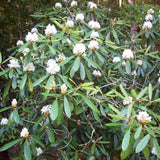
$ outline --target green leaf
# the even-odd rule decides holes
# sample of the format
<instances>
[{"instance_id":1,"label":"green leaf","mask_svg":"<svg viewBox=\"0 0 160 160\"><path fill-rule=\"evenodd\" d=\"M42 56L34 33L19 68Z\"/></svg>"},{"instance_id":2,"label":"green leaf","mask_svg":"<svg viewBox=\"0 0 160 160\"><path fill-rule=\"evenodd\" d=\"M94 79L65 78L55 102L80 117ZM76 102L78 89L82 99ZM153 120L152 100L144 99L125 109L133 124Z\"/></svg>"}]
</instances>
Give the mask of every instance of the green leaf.
<instances>
[{"instance_id":1,"label":"green leaf","mask_svg":"<svg viewBox=\"0 0 160 160\"><path fill-rule=\"evenodd\" d=\"M133 104L129 104L127 107L127 118L129 118L132 112Z\"/></svg>"},{"instance_id":2,"label":"green leaf","mask_svg":"<svg viewBox=\"0 0 160 160\"><path fill-rule=\"evenodd\" d=\"M121 94L115 90L113 89L111 90L119 97L123 99L125 99L125 97Z\"/></svg>"},{"instance_id":3,"label":"green leaf","mask_svg":"<svg viewBox=\"0 0 160 160\"><path fill-rule=\"evenodd\" d=\"M77 57L76 58L70 71L70 77L72 78L77 70L79 69L80 65L80 57L79 56Z\"/></svg>"},{"instance_id":4,"label":"green leaf","mask_svg":"<svg viewBox=\"0 0 160 160\"><path fill-rule=\"evenodd\" d=\"M127 124L122 123L118 123L112 122L114 123L106 123L105 126L110 126L108 127L117 126L123 126Z\"/></svg>"},{"instance_id":5,"label":"green leaf","mask_svg":"<svg viewBox=\"0 0 160 160\"><path fill-rule=\"evenodd\" d=\"M130 61L127 61L125 67L127 75L128 74L132 73L131 72L131 66Z\"/></svg>"},{"instance_id":6,"label":"green leaf","mask_svg":"<svg viewBox=\"0 0 160 160\"><path fill-rule=\"evenodd\" d=\"M102 54L99 54L96 50L95 53L97 56L97 57L101 62L103 64L105 60L104 59L101 55Z\"/></svg>"},{"instance_id":7,"label":"green leaf","mask_svg":"<svg viewBox=\"0 0 160 160\"><path fill-rule=\"evenodd\" d=\"M31 151L29 143L27 139L26 140L24 144L24 156L26 160L32 160Z\"/></svg>"},{"instance_id":8,"label":"green leaf","mask_svg":"<svg viewBox=\"0 0 160 160\"><path fill-rule=\"evenodd\" d=\"M54 56L56 53L56 51L52 46L48 45L51 52L51 54L52 52Z\"/></svg>"},{"instance_id":9,"label":"green leaf","mask_svg":"<svg viewBox=\"0 0 160 160\"><path fill-rule=\"evenodd\" d=\"M119 120L123 120L125 119L120 116L112 114L108 114L109 116L115 119Z\"/></svg>"},{"instance_id":10,"label":"green leaf","mask_svg":"<svg viewBox=\"0 0 160 160\"><path fill-rule=\"evenodd\" d=\"M156 137L156 136L153 130L146 126L148 125L145 125L145 127L145 128L150 135L154 137Z\"/></svg>"},{"instance_id":11,"label":"green leaf","mask_svg":"<svg viewBox=\"0 0 160 160\"><path fill-rule=\"evenodd\" d=\"M55 100L52 105L50 116L53 121L57 118L58 114L58 104L57 100Z\"/></svg>"},{"instance_id":12,"label":"green leaf","mask_svg":"<svg viewBox=\"0 0 160 160\"><path fill-rule=\"evenodd\" d=\"M15 123L19 124L20 122L20 117L17 109L15 108L12 113L13 118L15 122Z\"/></svg>"},{"instance_id":13,"label":"green leaf","mask_svg":"<svg viewBox=\"0 0 160 160\"><path fill-rule=\"evenodd\" d=\"M152 97L152 84L150 82L148 89L149 98L151 101Z\"/></svg>"},{"instance_id":14,"label":"green leaf","mask_svg":"<svg viewBox=\"0 0 160 160\"><path fill-rule=\"evenodd\" d=\"M16 140L15 140L11 142L6 144L0 148L0 152L4 151L8 149L14 145L20 142L21 140L22 142L22 139L18 139Z\"/></svg>"},{"instance_id":15,"label":"green leaf","mask_svg":"<svg viewBox=\"0 0 160 160\"><path fill-rule=\"evenodd\" d=\"M142 130L142 126L138 127L138 128L135 133L134 138L137 139L140 135Z\"/></svg>"},{"instance_id":16,"label":"green leaf","mask_svg":"<svg viewBox=\"0 0 160 160\"><path fill-rule=\"evenodd\" d=\"M27 81L27 73L25 73L24 76L23 76L19 86L20 90L24 90L23 89Z\"/></svg>"},{"instance_id":17,"label":"green leaf","mask_svg":"<svg viewBox=\"0 0 160 160\"><path fill-rule=\"evenodd\" d=\"M12 107L7 107L0 109L0 113L7 110L11 108Z\"/></svg>"},{"instance_id":18,"label":"green leaf","mask_svg":"<svg viewBox=\"0 0 160 160\"><path fill-rule=\"evenodd\" d=\"M4 91L3 98L5 98L9 92L10 87L11 83L11 79L10 79L7 84Z\"/></svg>"},{"instance_id":19,"label":"green leaf","mask_svg":"<svg viewBox=\"0 0 160 160\"><path fill-rule=\"evenodd\" d=\"M39 139L38 141L39 136L38 138L34 135L30 135L31 138L37 143L44 148L45 146ZM43 117L42 116L42 118L43 118Z\"/></svg>"},{"instance_id":20,"label":"green leaf","mask_svg":"<svg viewBox=\"0 0 160 160\"><path fill-rule=\"evenodd\" d=\"M81 62L80 65L80 76L83 81L85 78L85 69L83 64Z\"/></svg>"},{"instance_id":21,"label":"green leaf","mask_svg":"<svg viewBox=\"0 0 160 160\"><path fill-rule=\"evenodd\" d=\"M2 62L2 53L0 51L0 65Z\"/></svg>"},{"instance_id":22,"label":"green leaf","mask_svg":"<svg viewBox=\"0 0 160 160\"><path fill-rule=\"evenodd\" d=\"M128 95L124 88L123 87L121 83L120 85L120 89L124 96L127 97L128 97Z\"/></svg>"},{"instance_id":23,"label":"green leaf","mask_svg":"<svg viewBox=\"0 0 160 160\"><path fill-rule=\"evenodd\" d=\"M138 100L143 97L143 95L147 92L148 88L149 87L145 87L143 90L142 89L138 95L137 94L136 100Z\"/></svg>"},{"instance_id":24,"label":"green leaf","mask_svg":"<svg viewBox=\"0 0 160 160\"><path fill-rule=\"evenodd\" d=\"M157 99L152 102L160 102L160 98Z\"/></svg>"},{"instance_id":25,"label":"green leaf","mask_svg":"<svg viewBox=\"0 0 160 160\"><path fill-rule=\"evenodd\" d=\"M108 104L111 109L116 113L122 116L123 117L124 117L123 113L122 113L116 108L112 105L110 104Z\"/></svg>"},{"instance_id":26,"label":"green leaf","mask_svg":"<svg viewBox=\"0 0 160 160\"><path fill-rule=\"evenodd\" d=\"M140 152L145 148L148 143L150 139L150 135L148 134L142 139L141 140L138 144L136 148L136 153Z\"/></svg>"},{"instance_id":27,"label":"green leaf","mask_svg":"<svg viewBox=\"0 0 160 160\"><path fill-rule=\"evenodd\" d=\"M160 147L158 143L156 138L153 138L153 146L155 147L156 153L158 158L160 158Z\"/></svg>"},{"instance_id":28,"label":"green leaf","mask_svg":"<svg viewBox=\"0 0 160 160\"><path fill-rule=\"evenodd\" d=\"M59 62L59 66L63 66L64 65L71 61L75 56L74 55L72 56L68 58L67 58L60 63Z\"/></svg>"},{"instance_id":29,"label":"green leaf","mask_svg":"<svg viewBox=\"0 0 160 160\"><path fill-rule=\"evenodd\" d=\"M129 144L130 138L130 130L126 131L126 132L123 138L122 143L122 149L123 151L127 150Z\"/></svg>"},{"instance_id":30,"label":"green leaf","mask_svg":"<svg viewBox=\"0 0 160 160\"><path fill-rule=\"evenodd\" d=\"M43 82L47 77L48 79L49 74L48 74L44 76L43 76L36 81L30 86L33 87L34 87L38 85Z\"/></svg>"},{"instance_id":31,"label":"green leaf","mask_svg":"<svg viewBox=\"0 0 160 160\"><path fill-rule=\"evenodd\" d=\"M132 88L131 93L135 99L137 96L137 94L135 90L133 89Z\"/></svg>"},{"instance_id":32,"label":"green leaf","mask_svg":"<svg viewBox=\"0 0 160 160\"><path fill-rule=\"evenodd\" d=\"M97 69L101 69L97 63L93 61L86 57L83 57L91 66Z\"/></svg>"},{"instance_id":33,"label":"green leaf","mask_svg":"<svg viewBox=\"0 0 160 160\"><path fill-rule=\"evenodd\" d=\"M143 150L143 152L146 158L146 160L149 160L150 151L148 147L146 146Z\"/></svg>"},{"instance_id":34,"label":"green leaf","mask_svg":"<svg viewBox=\"0 0 160 160\"><path fill-rule=\"evenodd\" d=\"M55 142L55 137L54 133L50 127L48 127L47 132L48 138L51 144Z\"/></svg>"},{"instance_id":35,"label":"green leaf","mask_svg":"<svg viewBox=\"0 0 160 160\"><path fill-rule=\"evenodd\" d=\"M64 98L64 109L67 116L69 119L71 116L71 112L68 100L67 99L65 95Z\"/></svg>"},{"instance_id":36,"label":"green leaf","mask_svg":"<svg viewBox=\"0 0 160 160\"><path fill-rule=\"evenodd\" d=\"M22 52L26 47L27 49L27 47L29 44L29 42L26 43L19 48L18 51L18 52Z\"/></svg>"},{"instance_id":37,"label":"green leaf","mask_svg":"<svg viewBox=\"0 0 160 160\"><path fill-rule=\"evenodd\" d=\"M17 86L17 77L15 76L13 76L12 81L12 87L14 90Z\"/></svg>"}]
</instances>

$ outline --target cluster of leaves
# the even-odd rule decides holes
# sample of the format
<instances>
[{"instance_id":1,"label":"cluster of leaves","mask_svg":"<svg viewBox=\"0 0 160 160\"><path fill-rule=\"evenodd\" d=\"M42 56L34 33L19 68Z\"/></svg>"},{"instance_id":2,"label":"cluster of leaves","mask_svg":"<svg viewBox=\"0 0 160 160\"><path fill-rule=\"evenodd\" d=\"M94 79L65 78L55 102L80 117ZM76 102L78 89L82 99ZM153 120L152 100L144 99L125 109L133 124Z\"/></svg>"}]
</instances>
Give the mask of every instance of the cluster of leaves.
<instances>
[{"instance_id":1,"label":"cluster of leaves","mask_svg":"<svg viewBox=\"0 0 160 160\"><path fill-rule=\"evenodd\" d=\"M160 159L158 140L160 133L160 129L158 125L159 117L158 103L160 102L159 95L158 73L160 68L159 53L148 42L146 47L141 40L135 39L134 45L129 39L130 25L120 18L116 18L112 17L109 10L105 8L99 8L95 10L88 9L86 2L78 4L79 7L70 8L70 3L63 3L63 8L59 9L53 7L48 9L44 12L32 15L40 21L37 25L39 32L38 34L39 38L37 42L31 43L28 42L16 49L14 57L10 57L4 61L0 58L1 66L5 65L10 59L14 59L24 66L31 62L35 65L35 72L25 71L21 68L4 68L0 75L8 84L2 90L2 99L0 112L9 117L9 121L7 125L1 127L0 135L8 135L9 139L5 140L6 144L0 148L0 152L6 150L18 143L21 148L20 152L16 160L24 158L28 160L33 159L50 159L54 157L58 159L99 159L108 158L115 159L121 157L121 159L130 158L147 157L145 158L153 157L150 152L154 146ZM76 43L82 43L87 47L92 38L90 38L92 31L88 23L91 19L97 21L102 25L98 32L100 37L95 39L99 45L99 49L95 50L87 49L85 52L86 56L83 55L77 56L73 54L73 49ZM56 58L60 55L65 55L66 59L58 64L61 68L59 73L52 75L46 72L47 60ZM152 117L152 121L145 125L141 125L137 120L136 116L140 110L147 111ZM123 49L133 47L134 59L127 60L125 66L122 65L123 61L122 56ZM51 36L47 36L43 34L48 23L54 24L58 30L57 34ZM46 116L41 112L41 108L47 104L52 104L50 115ZM29 129L29 135L28 139L20 138L21 129L25 127ZM78 23L75 19L76 14L83 12L85 20ZM74 27L68 28L65 24L68 18L74 20ZM103 75L96 79L92 74L93 70L99 70ZM68 88L66 94L62 96L60 88L65 83ZM18 104L16 108L11 108L11 102L13 98L17 98ZM39 157L37 157L36 147L42 146L43 154ZM133 98L132 103L126 106L122 102L132 96ZM22 53L26 47L30 48L30 52L25 57ZM118 57L122 59L117 63L113 63L113 57ZM144 64L138 66L137 62L140 58ZM11 136L15 131L17 135ZM136 71L137 75L131 73ZM11 143L10 139L15 139ZM159 37L156 35L156 41Z\"/></svg>"}]
</instances>

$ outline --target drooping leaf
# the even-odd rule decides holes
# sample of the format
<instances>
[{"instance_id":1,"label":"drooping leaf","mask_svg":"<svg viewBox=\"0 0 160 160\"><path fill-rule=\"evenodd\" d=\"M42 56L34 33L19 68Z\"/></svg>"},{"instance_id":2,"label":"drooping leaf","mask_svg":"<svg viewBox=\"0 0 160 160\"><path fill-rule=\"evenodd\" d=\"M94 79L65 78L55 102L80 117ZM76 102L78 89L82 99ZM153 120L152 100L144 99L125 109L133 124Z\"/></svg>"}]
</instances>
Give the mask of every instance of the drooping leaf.
<instances>
[{"instance_id":1,"label":"drooping leaf","mask_svg":"<svg viewBox=\"0 0 160 160\"><path fill-rule=\"evenodd\" d=\"M51 128L49 127L48 126L47 132L48 138L51 144L55 142L55 135Z\"/></svg>"},{"instance_id":2,"label":"drooping leaf","mask_svg":"<svg viewBox=\"0 0 160 160\"><path fill-rule=\"evenodd\" d=\"M27 81L27 73L25 73L24 76L23 76L19 86L19 87L22 91Z\"/></svg>"},{"instance_id":3,"label":"drooping leaf","mask_svg":"<svg viewBox=\"0 0 160 160\"><path fill-rule=\"evenodd\" d=\"M50 116L53 121L57 118L58 114L58 104L57 100L55 100L52 105Z\"/></svg>"},{"instance_id":4,"label":"drooping leaf","mask_svg":"<svg viewBox=\"0 0 160 160\"><path fill-rule=\"evenodd\" d=\"M26 160L32 160L31 151L29 143L27 139L26 140L24 144L24 156Z\"/></svg>"},{"instance_id":5,"label":"drooping leaf","mask_svg":"<svg viewBox=\"0 0 160 160\"><path fill-rule=\"evenodd\" d=\"M140 135L142 130L142 126L138 127L138 128L135 133L134 138L137 139Z\"/></svg>"},{"instance_id":6,"label":"drooping leaf","mask_svg":"<svg viewBox=\"0 0 160 160\"><path fill-rule=\"evenodd\" d=\"M64 109L67 116L68 117L70 118L71 116L71 112L68 100L67 99L65 95L64 97Z\"/></svg>"},{"instance_id":7,"label":"drooping leaf","mask_svg":"<svg viewBox=\"0 0 160 160\"><path fill-rule=\"evenodd\" d=\"M126 132L123 138L122 143L122 149L123 151L127 150L130 140L130 130L126 131Z\"/></svg>"},{"instance_id":8,"label":"drooping leaf","mask_svg":"<svg viewBox=\"0 0 160 160\"><path fill-rule=\"evenodd\" d=\"M155 147L156 153L158 158L160 158L160 147L156 138L154 138L153 141L153 146Z\"/></svg>"}]
</instances>

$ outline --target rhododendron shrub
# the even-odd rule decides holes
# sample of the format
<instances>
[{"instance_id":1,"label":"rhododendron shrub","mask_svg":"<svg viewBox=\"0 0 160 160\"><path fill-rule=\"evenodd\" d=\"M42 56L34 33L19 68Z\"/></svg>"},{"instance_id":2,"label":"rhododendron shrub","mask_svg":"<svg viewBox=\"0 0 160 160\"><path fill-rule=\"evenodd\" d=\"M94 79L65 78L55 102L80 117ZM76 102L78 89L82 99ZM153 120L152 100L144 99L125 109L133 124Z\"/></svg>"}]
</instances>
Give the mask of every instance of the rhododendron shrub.
<instances>
[{"instance_id":1,"label":"rhododendron shrub","mask_svg":"<svg viewBox=\"0 0 160 160\"><path fill-rule=\"evenodd\" d=\"M15 158L29 160L34 159L113 159L129 159L133 157L139 158L160 157L159 150L159 111L158 109L160 100L159 96L160 74L160 58L157 50L146 41L145 45L135 37L126 39L126 31L123 23L115 20L110 20L101 10L98 5L90 1L88 4L76 1L65 1L62 3L57 2L47 13L33 16L40 18L40 22L26 34L23 41L18 39L15 55L5 60L1 61L1 69L0 76L5 80L7 85L4 87L0 111L2 113L0 127L4 145L0 148L0 152L13 147L11 146L19 146L21 152L13 157ZM147 24L141 24L142 32L150 32L152 27ZM151 16L147 16L145 21L149 22ZM5 139L3 135L7 135L10 139ZM109 26L112 21L112 27Z\"/></svg>"}]
</instances>

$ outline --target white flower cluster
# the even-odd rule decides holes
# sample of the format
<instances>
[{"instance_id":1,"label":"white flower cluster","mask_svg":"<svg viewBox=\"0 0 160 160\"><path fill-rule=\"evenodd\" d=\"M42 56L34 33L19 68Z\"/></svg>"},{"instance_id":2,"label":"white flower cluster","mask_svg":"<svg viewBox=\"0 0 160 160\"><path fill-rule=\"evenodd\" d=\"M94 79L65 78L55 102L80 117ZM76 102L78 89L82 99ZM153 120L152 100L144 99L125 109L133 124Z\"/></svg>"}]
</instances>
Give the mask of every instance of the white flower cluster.
<instances>
[{"instance_id":1,"label":"white flower cluster","mask_svg":"<svg viewBox=\"0 0 160 160\"><path fill-rule=\"evenodd\" d=\"M51 74L55 74L60 71L60 67L56 62L54 59L49 59L47 63L47 66L46 71Z\"/></svg>"},{"instance_id":2,"label":"white flower cluster","mask_svg":"<svg viewBox=\"0 0 160 160\"><path fill-rule=\"evenodd\" d=\"M20 134L20 137L27 138L28 138L29 134L28 129L27 128L23 128Z\"/></svg>"},{"instance_id":3,"label":"white flower cluster","mask_svg":"<svg viewBox=\"0 0 160 160\"><path fill-rule=\"evenodd\" d=\"M35 71L35 67L33 63L29 63L25 66L23 66L23 71L30 71L34 72Z\"/></svg>"},{"instance_id":4,"label":"white flower cluster","mask_svg":"<svg viewBox=\"0 0 160 160\"><path fill-rule=\"evenodd\" d=\"M81 55L85 52L86 48L84 44L80 43L81 44L76 44L73 49L73 54L77 55L75 56L80 56Z\"/></svg>"},{"instance_id":5,"label":"white flower cluster","mask_svg":"<svg viewBox=\"0 0 160 160\"><path fill-rule=\"evenodd\" d=\"M45 116L45 117L49 116L49 113L50 115L52 105L50 103L49 105L43 106L43 108L41 110L42 114L46 115Z\"/></svg>"},{"instance_id":6,"label":"white flower cluster","mask_svg":"<svg viewBox=\"0 0 160 160\"><path fill-rule=\"evenodd\" d=\"M101 77L101 72L97 70L94 70L92 74L93 74L95 78L97 78Z\"/></svg>"},{"instance_id":7,"label":"white flower cluster","mask_svg":"<svg viewBox=\"0 0 160 160\"><path fill-rule=\"evenodd\" d=\"M124 60L122 63L122 66L125 66L126 64L126 62Z\"/></svg>"},{"instance_id":8,"label":"white flower cluster","mask_svg":"<svg viewBox=\"0 0 160 160\"><path fill-rule=\"evenodd\" d=\"M146 22L143 23L142 29L146 30L150 30L153 26L151 22L149 21L152 21L154 17L153 16L154 10L153 9L149 9L147 12L147 14L145 18Z\"/></svg>"},{"instance_id":9,"label":"white flower cluster","mask_svg":"<svg viewBox=\"0 0 160 160\"><path fill-rule=\"evenodd\" d=\"M15 99L13 99L11 103L11 106L14 108L18 107L17 106L17 100Z\"/></svg>"},{"instance_id":10,"label":"white flower cluster","mask_svg":"<svg viewBox=\"0 0 160 160\"><path fill-rule=\"evenodd\" d=\"M90 38L95 39L95 38L99 38L99 33L95 31L92 31L91 36L90 34Z\"/></svg>"},{"instance_id":11,"label":"white flower cluster","mask_svg":"<svg viewBox=\"0 0 160 160\"><path fill-rule=\"evenodd\" d=\"M149 114L145 111L140 111L137 116L137 120L142 124L146 124L151 121L151 116L149 116Z\"/></svg>"},{"instance_id":12,"label":"white flower cluster","mask_svg":"<svg viewBox=\"0 0 160 160\"><path fill-rule=\"evenodd\" d=\"M57 31L54 25L48 24L45 30L45 34L48 36L51 36L56 34L57 32Z\"/></svg>"},{"instance_id":13,"label":"white flower cluster","mask_svg":"<svg viewBox=\"0 0 160 160\"><path fill-rule=\"evenodd\" d=\"M160 84L160 76L158 80L159 86Z\"/></svg>"},{"instance_id":14,"label":"white flower cluster","mask_svg":"<svg viewBox=\"0 0 160 160\"><path fill-rule=\"evenodd\" d=\"M118 57L114 57L113 59L113 63L117 63L121 61L122 60Z\"/></svg>"},{"instance_id":15,"label":"white flower cluster","mask_svg":"<svg viewBox=\"0 0 160 160\"><path fill-rule=\"evenodd\" d=\"M31 31L31 33L38 33L38 32L37 28L32 28Z\"/></svg>"},{"instance_id":16,"label":"white flower cluster","mask_svg":"<svg viewBox=\"0 0 160 160\"><path fill-rule=\"evenodd\" d=\"M59 63L65 60L67 58L63 55L59 55L57 59L56 57L56 62L60 62Z\"/></svg>"},{"instance_id":17,"label":"white flower cluster","mask_svg":"<svg viewBox=\"0 0 160 160\"><path fill-rule=\"evenodd\" d=\"M88 2L88 7L91 9L97 9L97 4L96 4L93 2Z\"/></svg>"},{"instance_id":18,"label":"white flower cluster","mask_svg":"<svg viewBox=\"0 0 160 160\"><path fill-rule=\"evenodd\" d=\"M25 43L21 40L18 40L16 44L17 46L21 46Z\"/></svg>"},{"instance_id":19,"label":"white flower cluster","mask_svg":"<svg viewBox=\"0 0 160 160\"><path fill-rule=\"evenodd\" d=\"M132 103L132 101L133 97L128 96L130 97L125 97L125 99L123 101L123 105L127 105L131 103Z\"/></svg>"},{"instance_id":20,"label":"white flower cluster","mask_svg":"<svg viewBox=\"0 0 160 160\"><path fill-rule=\"evenodd\" d=\"M62 95L65 95L68 87L67 88L66 84L63 84L61 87L61 91Z\"/></svg>"},{"instance_id":21,"label":"white flower cluster","mask_svg":"<svg viewBox=\"0 0 160 160\"><path fill-rule=\"evenodd\" d=\"M122 55L123 59L130 60L132 57L133 59L133 53L131 49L125 49Z\"/></svg>"},{"instance_id":22,"label":"white flower cluster","mask_svg":"<svg viewBox=\"0 0 160 160\"><path fill-rule=\"evenodd\" d=\"M38 37L37 33L33 32L35 33L28 32L28 34L27 34L25 39L26 39L27 42L33 43L37 41L38 41Z\"/></svg>"},{"instance_id":23,"label":"white flower cluster","mask_svg":"<svg viewBox=\"0 0 160 160\"><path fill-rule=\"evenodd\" d=\"M12 59L8 61L11 63L7 65L9 66L7 67L12 68L20 68L20 66L17 60Z\"/></svg>"},{"instance_id":24,"label":"white flower cluster","mask_svg":"<svg viewBox=\"0 0 160 160\"><path fill-rule=\"evenodd\" d=\"M28 52L29 54L30 50L29 48L25 48L22 52L25 57L27 54Z\"/></svg>"},{"instance_id":25,"label":"white flower cluster","mask_svg":"<svg viewBox=\"0 0 160 160\"><path fill-rule=\"evenodd\" d=\"M97 41L95 40L91 40L88 46L88 47L90 50L94 50L99 49L99 45Z\"/></svg>"},{"instance_id":26,"label":"white flower cluster","mask_svg":"<svg viewBox=\"0 0 160 160\"><path fill-rule=\"evenodd\" d=\"M71 2L71 7L73 7L77 6L77 1L72 0L74 1Z\"/></svg>"},{"instance_id":27,"label":"white flower cluster","mask_svg":"<svg viewBox=\"0 0 160 160\"><path fill-rule=\"evenodd\" d=\"M91 20L93 21L89 21L88 25L93 29L97 30L101 28L100 24L98 23L100 22L95 21Z\"/></svg>"},{"instance_id":28,"label":"white flower cluster","mask_svg":"<svg viewBox=\"0 0 160 160\"><path fill-rule=\"evenodd\" d=\"M137 76L137 73L135 69L132 73L133 76Z\"/></svg>"},{"instance_id":29,"label":"white flower cluster","mask_svg":"<svg viewBox=\"0 0 160 160\"><path fill-rule=\"evenodd\" d=\"M80 13L76 15L76 20L80 22L80 21L84 21L84 15L81 13Z\"/></svg>"},{"instance_id":30,"label":"white flower cluster","mask_svg":"<svg viewBox=\"0 0 160 160\"><path fill-rule=\"evenodd\" d=\"M67 20L66 25L68 28L72 28L74 26L74 22L71 20Z\"/></svg>"},{"instance_id":31,"label":"white flower cluster","mask_svg":"<svg viewBox=\"0 0 160 160\"><path fill-rule=\"evenodd\" d=\"M157 155L155 148L154 146L151 152L152 154Z\"/></svg>"},{"instance_id":32,"label":"white flower cluster","mask_svg":"<svg viewBox=\"0 0 160 160\"><path fill-rule=\"evenodd\" d=\"M43 152L41 148L42 147L38 147L38 149L36 146L37 156L40 156Z\"/></svg>"},{"instance_id":33,"label":"white flower cluster","mask_svg":"<svg viewBox=\"0 0 160 160\"><path fill-rule=\"evenodd\" d=\"M7 125L8 123L8 119L6 118L2 118L0 124L3 125Z\"/></svg>"},{"instance_id":34,"label":"white flower cluster","mask_svg":"<svg viewBox=\"0 0 160 160\"><path fill-rule=\"evenodd\" d=\"M143 63L143 61L141 60L137 60L137 63L140 67Z\"/></svg>"},{"instance_id":35,"label":"white flower cluster","mask_svg":"<svg viewBox=\"0 0 160 160\"><path fill-rule=\"evenodd\" d=\"M62 4L58 2L55 4L55 8L62 8Z\"/></svg>"}]
</instances>

